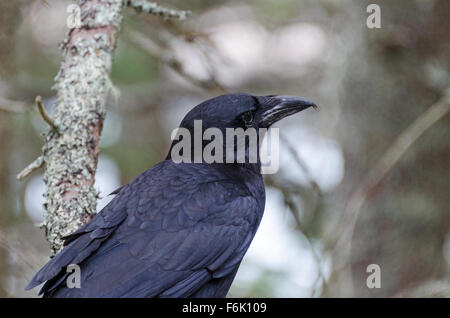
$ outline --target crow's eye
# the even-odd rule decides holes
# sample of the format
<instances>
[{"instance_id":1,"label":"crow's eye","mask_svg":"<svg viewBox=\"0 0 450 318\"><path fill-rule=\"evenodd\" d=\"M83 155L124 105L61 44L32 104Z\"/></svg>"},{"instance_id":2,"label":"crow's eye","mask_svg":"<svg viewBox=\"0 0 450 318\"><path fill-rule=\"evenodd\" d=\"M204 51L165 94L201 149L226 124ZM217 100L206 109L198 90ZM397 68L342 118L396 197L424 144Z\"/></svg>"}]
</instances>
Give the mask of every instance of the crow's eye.
<instances>
[{"instance_id":1,"label":"crow's eye","mask_svg":"<svg viewBox=\"0 0 450 318\"><path fill-rule=\"evenodd\" d=\"M250 111L246 112L241 115L241 118L244 124L247 128L252 126L253 124L253 113Z\"/></svg>"}]
</instances>

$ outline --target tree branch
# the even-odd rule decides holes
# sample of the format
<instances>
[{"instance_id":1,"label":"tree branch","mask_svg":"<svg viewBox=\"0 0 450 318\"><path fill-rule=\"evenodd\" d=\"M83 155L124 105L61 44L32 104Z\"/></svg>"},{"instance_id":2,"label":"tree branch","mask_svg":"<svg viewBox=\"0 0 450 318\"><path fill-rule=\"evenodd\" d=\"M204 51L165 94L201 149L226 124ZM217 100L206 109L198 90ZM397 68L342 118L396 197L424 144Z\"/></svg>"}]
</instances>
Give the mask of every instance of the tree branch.
<instances>
[{"instance_id":1,"label":"tree branch","mask_svg":"<svg viewBox=\"0 0 450 318\"><path fill-rule=\"evenodd\" d=\"M18 179L22 179L45 162L44 181L46 185L45 221L41 224L45 230L53 255L63 248L63 237L75 231L96 213L96 204L98 193L94 186L99 149L99 141L106 112L105 105L106 97L113 87L109 76L118 33L122 19L122 10L125 5L130 5L136 9L168 18L170 17L185 18L188 12L166 9L151 2L132 0L79 0L80 14L80 25L70 30L62 45L64 60L56 77L54 88L57 92L57 99L53 119L46 114L39 97L35 100L42 117L52 128L46 134L41 156L18 175Z\"/></svg>"},{"instance_id":2,"label":"tree branch","mask_svg":"<svg viewBox=\"0 0 450 318\"><path fill-rule=\"evenodd\" d=\"M443 95L437 102L432 105L409 126L399 135L375 165L355 188L350 197L344 211L343 217L344 229L335 245L333 253L340 253L340 259L337 259L336 269L340 270L344 270L349 263L353 235L360 212L366 201L372 192L388 174L415 141L427 130L443 117L450 112L450 87L445 90ZM348 270L344 275L349 287L352 288L352 276Z\"/></svg>"},{"instance_id":3,"label":"tree branch","mask_svg":"<svg viewBox=\"0 0 450 318\"><path fill-rule=\"evenodd\" d=\"M145 12L149 14L157 15L161 16L165 19L172 18L176 18L180 20L184 20L192 12L188 11L169 9L159 5L157 3L145 0L127 0L126 2L128 6L132 7L138 12Z\"/></svg>"},{"instance_id":4,"label":"tree branch","mask_svg":"<svg viewBox=\"0 0 450 318\"><path fill-rule=\"evenodd\" d=\"M311 254L315 263L317 267L317 277L312 285L310 297L316 296L316 293L320 286L319 282L323 288L327 285L327 279L326 275L323 270L323 262L321 257L316 250L311 239L307 233L300 219L300 211L297 205L294 200L294 196L292 192L292 185L277 181L276 178L269 176L265 177L265 183L269 186L273 187L281 191L285 204L291 213L294 219L296 225L296 229L300 232L305 239L311 251ZM297 162L304 171L305 173L309 173L305 165L297 161ZM311 178L311 185L317 183ZM312 189L315 191L320 191L317 185L317 190L316 188ZM296 152L293 148L289 150L294 152ZM297 159L301 161L300 157Z\"/></svg>"},{"instance_id":5,"label":"tree branch","mask_svg":"<svg viewBox=\"0 0 450 318\"><path fill-rule=\"evenodd\" d=\"M37 96L35 100L35 102L39 112L46 123L47 122L53 129L57 130L58 128L55 124L51 117L47 114L43 105L41 96Z\"/></svg>"},{"instance_id":6,"label":"tree branch","mask_svg":"<svg viewBox=\"0 0 450 318\"><path fill-rule=\"evenodd\" d=\"M40 156L25 168L18 174L16 178L20 181L22 180L32 173L33 171L38 169L43 166L44 162L44 157L42 156Z\"/></svg>"},{"instance_id":7,"label":"tree branch","mask_svg":"<svg viewBox=\"0 0 450 318\"><path fill-rule=\"evenodd\" d=\"M45 219L43 223L52 252L57 253L63 246L63 237L73 232L88 221L96 212L97 191L94 187L95 175L99 150L99 141L106 112L105 100L112 86L109 77L116 40L122 18L121 12L123 5L122 0L89 0L78 2L81 10L81 26L70 30L62 45L64 60L55 81L54 89L58 92L53 120L44 119L54 128L57 122L58 130L51 129L46 135L43 150L43 156L46 167L44 177L46 188Z\"/></svg>"}]
</instances>

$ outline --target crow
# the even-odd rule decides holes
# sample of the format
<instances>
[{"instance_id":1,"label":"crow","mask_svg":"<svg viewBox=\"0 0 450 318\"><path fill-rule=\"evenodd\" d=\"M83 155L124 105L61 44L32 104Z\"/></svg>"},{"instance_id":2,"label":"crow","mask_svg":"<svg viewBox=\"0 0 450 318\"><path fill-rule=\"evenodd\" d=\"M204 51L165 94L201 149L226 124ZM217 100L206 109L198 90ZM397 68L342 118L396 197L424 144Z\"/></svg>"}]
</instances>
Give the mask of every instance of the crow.
<instances>
[{"instance_id":1,"label":"crow","mask_svg":"<svg viewBox=\"0 0 450 318\"><path fill-rule=\"evenodd\" d=\"M112 193L117 196L86 224L65 238L65 247L45 265L32 279L26 288L31 289L45 282L39 294L49 297L225 297L262 218L265 204L265 192L259 156L256 162L199 162L174 162L171 151L166 158L128 183ZM316 105L307 99L293 96L253 96L249 94L227 94L210 99L194 107L184 118L179 127L193 133L194 121L202 120L202 129L216 128L225 133L227 128L268 128L280 119ZM74 264L80 268L80 288L69 288L67 281L71 273L67 267ZM173 150L178 140L173 140L170 150Z\"/></svg>"}]
</instances>

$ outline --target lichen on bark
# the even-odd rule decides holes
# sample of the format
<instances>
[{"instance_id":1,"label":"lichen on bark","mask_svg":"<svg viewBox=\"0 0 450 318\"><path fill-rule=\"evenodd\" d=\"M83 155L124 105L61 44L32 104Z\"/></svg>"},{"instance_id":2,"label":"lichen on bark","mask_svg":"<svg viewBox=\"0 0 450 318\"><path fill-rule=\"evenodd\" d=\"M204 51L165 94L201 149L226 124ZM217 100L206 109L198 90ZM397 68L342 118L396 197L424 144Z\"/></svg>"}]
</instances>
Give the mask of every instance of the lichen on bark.
<instances>
[{"instance_id":1,"label":"lichen on bark","mask_svg":"<svg viewBox=\"0 0 450 318\"><path fill-rule=\"evenodd\" d=\"M82 23L81 28L71 29L62 45L64 58L59 72L55 79L54 88L57 92L57 100L53 120L57 128L49 130L45 137L45 143L42 150L46 168L44 176L46 187L45 219L42 224L54 255L63 247L63 237L75 231L96 213L96 204L98 193L94 186L95 174L99 150L98 146L104 119L106 114L105 103L108 92L112 86L109 78L115 41L122 17L121 12L123 4L122 0L97 0L95 1L79 1Z\"/></svg>"},{"instance_id":2,"label":"lichen on bark","mask_svg":"<svg viewBox=\"0 0 450 318\"><path fill-rule=\"evenodd\" d=\"M44 119L51 127L44 137L45 141L42 151L42 155L18 174L17 179L22 180L34 170L45 164L44 180L46 187L44 207L45 211L44 220L42 224L53 255L62 249L64 236L71 234L88 221L96 212L98 193L94 185L99 149L99 141L103 124L106 114L105 101L113 86L109 76L118 33L122 18L122 9L128 5L136 10L169 18L184 19L190 11L180 11L166 8L145 0L78 0L78 7L80 8L77 27L70 30L62 45L64 59L55 80L54 88L58 94L53 119L47 116L38 96L36 101Z\"/></svg>"}]
</instances>

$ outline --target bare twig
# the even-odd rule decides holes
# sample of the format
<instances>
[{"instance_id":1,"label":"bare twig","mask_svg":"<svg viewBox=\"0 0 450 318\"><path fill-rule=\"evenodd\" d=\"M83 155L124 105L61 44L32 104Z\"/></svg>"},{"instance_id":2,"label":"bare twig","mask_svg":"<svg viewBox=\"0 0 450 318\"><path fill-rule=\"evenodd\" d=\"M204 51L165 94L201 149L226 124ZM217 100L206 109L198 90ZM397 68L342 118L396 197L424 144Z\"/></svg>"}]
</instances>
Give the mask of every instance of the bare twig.
<instances>
[{"instance_id":1,"label":"bare twig","mask_svg":"<svg viewBox=\"0 0 450 318\"><path fill-rule=\"evenodd\" d=\"M323 195L322 194L322 191L320 187L314 179L311 174L308 168L301 157L300 157L295 149L289 141L285 136L281 134L280 137L282 140L282 142L286 144L290 153L291 153L294 158L295 161L304 173L311 188L316 191L319 196Z\"/></svg>"},{"instance_id":2,"label":"bare twig","mask_svg":"<svg viewBox=\"0 0 450 318\"><path fill-rule=\"evenodd\" d=\"M294 218L295 223L297 228L300 232L307 242L311 251L314 260L318 269L318 274L311 291L311 297L315 295L317 288L318 281L322 281L322 286L326 286L327 282L326 276L322 269L323 265L320 257L317 253L310 238L303 227L302 223L299 216L300 212L292 197L291 188L282 184L278 182L273 178L267 178L267 184L274 187L282 192L283 197L286 205L289 209Z\"/></svg>"},{"instance_id":3,"label":"bare twig","mask_svg":"<svg viewBox=\"0 0 450 318\"><path fill-rule=\"evenodd\" d=\"M57 130L57 126L55 124L53 120L47 113L43 105L41 96L37 96L35 99L35 102L40 114L45 122L47 122L53 129Z\"/></svg>"},{"instance_id":4,"label":"bare twig","mask_svg":"<svg viewBox=\"0 0 450 318\"><path fill-rule=\"evenodd\" d=\"M311 251L314 260L318 269L318 274L313 284L310 296L313 297L316 293L318 286L317 286L320 281L322 282L322 286L327 286L327 281L326 276L322 269L323 265L320 257L316 251L311 240L304 229L301 221L299 217L300 213L298 208L292 197L293 186L278 182L273 178L266 178L267 184L272 186L278 189L282 192L285 203L293 215L297 228L301 233L307 242ZM282 142L286 144L295 161L303 172L306 178L310 188L314 191L319 198L322 196L322 190L312 176L308 168L291 143L282 135L280 135Z\"/></svg>"},{"instance_id":5,"label":"bare twig","mask_svg":"<svg viewBox=\"0 0 450 318\"><path fill-rule=\"evenodd\" d=\"M43 156L40 156L25 168L18 174L16 178L20 181L27 177L29 175L35 170L43 166L44 162L44 160Z\"/></svg>"},{"instance_id":6,"label":"bare twig","mask_svg":"<svg viewBox=\"0 0 450 318\"><path fill-rule=\"evenodd\" d=\"M134 8L138 12L145 12L150 14L162 16L165 19L171 18L175 18L180 20L184 20L192 11L188 11L171 9L158 5L157 3L145 0L127 0L127 5Z\"/></svg>"},{"instance_id":7,"label":"bare twig","mask_svg":"<svg viewBox=\"0 0 450 318\"><path fill-rule=\"evenodd\" d=\"M297 229L302 233L309 246L312 255L317 267L318 273L317 277L314 283L313 282L313 287L311 291L311 297L315 295L317 288L317 284L321 279L324 287L327 283L327 279L322 267L323 266L321 258L317 253L310 238L306 233L306 232L303 228L301 221L299 217L299 211L297 206L292 199L291 195L288 193L284 193L285 201L288 207L291 211L295 221Z\"/></svg>"}]
</instances>

